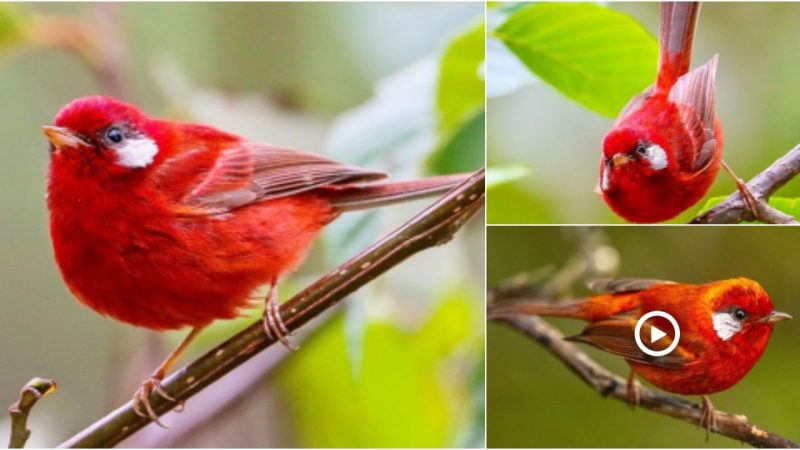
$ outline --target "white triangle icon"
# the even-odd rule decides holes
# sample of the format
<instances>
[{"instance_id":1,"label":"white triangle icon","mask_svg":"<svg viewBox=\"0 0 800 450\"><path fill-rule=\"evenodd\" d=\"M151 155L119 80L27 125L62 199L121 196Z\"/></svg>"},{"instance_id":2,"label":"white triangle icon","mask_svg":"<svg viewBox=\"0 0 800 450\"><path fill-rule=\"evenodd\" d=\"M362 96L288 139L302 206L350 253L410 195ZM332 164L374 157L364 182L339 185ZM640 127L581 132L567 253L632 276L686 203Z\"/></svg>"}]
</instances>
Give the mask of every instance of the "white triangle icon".
<instances>
[{"instance_id":1,"label":"white triangle icon","mask_svg":"<svg viewBox=\"0 0 800 450\"><path fill-rule=\"evenodd\" d=\"M651 326L650 330L651 330L650 342L652 343L656 342L667 335L667 334L662 331L656 327L655 326Z\"/></svg>"}]
</instances>

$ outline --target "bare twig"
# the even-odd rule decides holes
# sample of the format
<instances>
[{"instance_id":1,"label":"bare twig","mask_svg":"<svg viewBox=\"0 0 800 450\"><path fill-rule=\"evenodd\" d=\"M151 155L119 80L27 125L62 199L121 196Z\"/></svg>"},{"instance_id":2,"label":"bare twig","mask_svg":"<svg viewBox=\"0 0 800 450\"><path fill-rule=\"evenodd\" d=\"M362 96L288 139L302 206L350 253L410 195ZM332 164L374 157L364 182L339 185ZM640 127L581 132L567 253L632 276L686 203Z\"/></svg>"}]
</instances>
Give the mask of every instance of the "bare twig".
<instances>
[{"instance_id":1,"label":"bare twig","mask_svg":"<svg viewBox=\"0 0 800 450\"><path fill-rule=\"evenodd\" d=\"M779 211L766 203L772 194L800 173L800 144L776 161L772 165L752 179L747 186L757 201L758 217L762 222L782 224L797 224L798 222L792 217ZM737 223L754 220L752 214L747 208L738 190L719 204L691 220L695 224L706 224Z\"/></svg>"},{"instance_id":2,"label":"bare twig","mask_svg":"<svg viewBox=\"0 0 800 450\"><path fill-rule=\"evenodd\" d=\"M11 433L9 443L9 448L23 448L25 444L30 436L31 432L27 427L27 419L32 409L40 399L54 391L56 388L56 383L51 380L39 378L34 378L25 385L20 392L19 400L13 404L8 408L11 419Z\"/></svg>"},{"instance_id":3,"label":"bare twig","mask_svg":"<svg viewBox=\"0 0 800 450\"><path fill-rule=\"evenodd\" d=\"M484 170L483 168L408 222L338 268L324 276L282 305L280 309L282 319L290 331L298 328L381 274L418 252L448 242L467 220L483 207L484 199ZM169 395L183 402L275 342L264 333L260 320L200 358L169 377L163 385ZM114 445L146 425L150 420L137 415L129 402L88 427L63 443L60 447L108 447ZM162 415L177 405L154 393L149 399L155 412Z\"/></svg>"},{"instance_id":4,"label":"bare twig","mask_svg":"<svg viewBox=\"0 0 800 450\"><path fill-rule=\"evenodd\" d=\"M624 402L628 402L626 379L609 372L570 342L564 340L564 335L539 317L533 316L518 316L499 320L531 338L543 346L581 379L603 396L608 396ZM750 423L745 416L731 414L716 410L716 428L711 431L746 443L758 448L797 448L798 444ZM645 409L691 423L699 426L702 413L702 406L681 398L665 394L640 386L640 406Z\"/></svg>"}]
</instances>

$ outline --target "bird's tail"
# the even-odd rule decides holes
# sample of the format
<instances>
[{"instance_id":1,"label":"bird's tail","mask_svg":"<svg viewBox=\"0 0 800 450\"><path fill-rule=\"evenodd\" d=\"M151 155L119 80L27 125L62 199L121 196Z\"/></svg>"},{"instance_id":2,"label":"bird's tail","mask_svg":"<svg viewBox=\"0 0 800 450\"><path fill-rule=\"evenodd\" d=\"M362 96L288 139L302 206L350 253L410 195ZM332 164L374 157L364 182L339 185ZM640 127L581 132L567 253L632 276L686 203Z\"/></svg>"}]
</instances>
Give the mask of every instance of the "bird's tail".
<instances>
[{"instance_id":1,"label":"bird's tail","mask_svg":"<svg viewBox=\"0 0 800 450\"><path fill-rule=\"evenodd\" d=\"M690 67L692 46L696 24L700 8L700 2L661 2L660 43L660 56L657 85L658 89L669 91L679 77L688 72Z\"/></svg>"},{"instance_id":2,"label":"bird's tail","mask_svg":"<svg viewBox=\"0 0 800 450\"><path fill-rule=\"evenodd\" d=\"M586 321L595 321L612 316L634 310L639 307L639 298L636 292L592 296L587 298L566 300L557 302L527 299L511 300L491 305L487 314L488 318L500 318L518 315L535 315L578 319Z\"/></svg>"},{"instance_id":3,"label":"bird's tail","mask_svg":"<svg viewBox=\"0 0 800 450\"><path fill-rule=\"evenodd\" d=\"M375 208L442 194L452 189L469 178L472 174L471 173L439 176L407 181L385 182L360 185L355 184L331 187L329 193L332 205L340 211L351 211Z\"/></svg>"},{"instance_id":4,"label":"bird's tail","mask_svg":"<svg viewBox=\"0 0 800 450\"><path fill-rule=\"evenodd\" d=\"M586 320L586 314L583 307L584 302L578 301L574 301L555 303L544 301L518 300L520 301L513 300L500 303L490 306L487 312L487 319L493 319L509 317L520 315L532 315L573 318Z\"/></svg>"}]
</instances>

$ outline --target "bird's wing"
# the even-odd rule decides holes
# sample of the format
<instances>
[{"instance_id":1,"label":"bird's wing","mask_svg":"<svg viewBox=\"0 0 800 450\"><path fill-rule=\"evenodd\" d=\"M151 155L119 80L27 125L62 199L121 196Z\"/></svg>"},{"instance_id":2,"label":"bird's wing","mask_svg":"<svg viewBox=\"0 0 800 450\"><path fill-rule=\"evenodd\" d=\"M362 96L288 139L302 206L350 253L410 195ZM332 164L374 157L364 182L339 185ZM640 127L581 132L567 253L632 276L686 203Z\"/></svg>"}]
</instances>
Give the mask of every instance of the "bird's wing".
<instances>
[{"instance_id":1,"label":"bird's wing","mask_svg":"<svg viewBox=\"0 0 800 450\"><path fill-rule=\"evenodd\" d=\"M676 104L686 127L689 132L697 142L699 150L692 160L692 171L699 171L705 168L715 152L717 143L714 134L716 126L715 97L715 79L718 62L718 55L714 55L706 64L691 71L680 77L670 91L669 100Z\"/></svg>"},{"instance_id":2,"label":"bird's wing","mask_svg":"<svg viewBox=\"0 0 800 450\"><path fill-rule=\"evenodd\" d=\"M653 95L655 88L652 84L641 93L631 98L618 115L615 121L615 126L620 123L626 118L641 108L645 101Z\"/></svg>"},{"instance_id":3,"label":"bird's wing","mask_svg":"<svg viewBox=\"0 0 800 450\"><path fill-rule=\"evenodd\" d=\"M630 361L672 369L683 367L691 363L692 359L679 345L675 350L664 356L657 357L646 354L639 348L635 340L634 331L637 319L634 314L625 314L590 323L581 334L567 338L568 340L587 343L610 353L621 356ZM665 336L657 344L658 348L652 348L656 350L668 347L671 343L671 337ZM650 326L646 321L641 327L640 336L650 336Z\"/></svg>"},{"instance_id":4,"label":"bird's wing","mask_svg":"<svg viewBox=\"0 0 800 450\"><path fill-rule=\"evenodd\" d=\"M311 153L266 144L247 142L237 142L227 146L220 151L212 163L201 169L180 201L188 210L215 213L226 212L253 202L284 197L331 185L378 180L387 177L384 173L339 163ZM186 167L177 160L168 165L175 167ZM192 158L191 151L175 158Z\"/></svg>"},{"instance_id":5,"label":"bird's wing","mask_svg":"<svg viewBox=\"0 0 800 450\"><path fill-rule=\"evenodd\" d=\"M634 292L645 290L655 285L668 284L676 284L671 281L652 279L624 278L622 279L600 279L590 280L587 284L588 288L598 293L610 294L614 294Z\"/></svg>"}]
</instances>

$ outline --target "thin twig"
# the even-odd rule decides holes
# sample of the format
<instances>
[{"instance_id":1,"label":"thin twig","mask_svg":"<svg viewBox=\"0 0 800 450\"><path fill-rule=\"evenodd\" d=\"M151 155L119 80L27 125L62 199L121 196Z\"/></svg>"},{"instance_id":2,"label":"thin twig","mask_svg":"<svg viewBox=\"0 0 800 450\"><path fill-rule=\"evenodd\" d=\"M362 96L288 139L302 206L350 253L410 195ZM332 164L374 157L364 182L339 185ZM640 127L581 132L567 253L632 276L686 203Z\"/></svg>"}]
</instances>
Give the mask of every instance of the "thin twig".
<instances>
[{"instance_id":1,"label":"thin twig","mask_svg":"<svg viewBox=\"0 0 800 450\"><path fill-rule=\"evenodd\" d=\"M581 379L603 396L611 397L624 402L629 402L625 379L610 372L581 351L576 345L564 340L564 335L539 317L533 316L517 316L498 320L508 325L539 343L570 369ZM716 410L716 428L711 431L760 448L797 448L798 444L750 423L745 416L731 414ZM665 394L640 386L640 406L645 409L691 423L699 426L702 413L702 406L681 398Z\"/></svg>"},{"instance_id":2,"label":"thin twig","mask_svg":"<svg viewBox=\"0 0 800 450\"><path fill-rule=\"evenodd\" d=\"M484 201L484 170L481 169L469 178L408 222L341 266L321 278L281 306L281 316L289 331L295 330L364 285L409 257L423 250L448 242L467 220L483 207ZM175 373L164 382L164 389L181 403L275 342L264 333L260 320L197 360ZM137 416L129 402L110 413L63 443L60 447L110 447L147 425L151 420ZM149 399L156 414L162 415L177 405L154 393Z\"/></svg>"},{"instance_id":3,"label":"thin twig","mask_svg":"<svg viewBox=\"0 0 800 450\"><path fill-rule=\"evenodd\" d=\"M796 224L799 223L792 217L779 211L766 203L772 194L800 173L800 144L776 161L772 165L752 179L746 186L757 200L758 217L763 223ZM707 211L692 219L690 223L699 224L729 224L755 220L752 213L748 210L738 190L723 201Z\"/></svg>"},{"instance_id":4,"label":"thin twig","mask_svg":"<svg viewBox=\"0 0 800 450\"><path fill-rule=\"evenodd\" d=\"M9 448L24 448L25 444L30 436L31 432L27 427L27 419L32 409L40 399L56 390L56 383L51 380L39 378L34 378L25 385L21 390L19 400L10 406L8 409L11 419L11 431L9 443Z\"/></svg>"}]
</instances>

